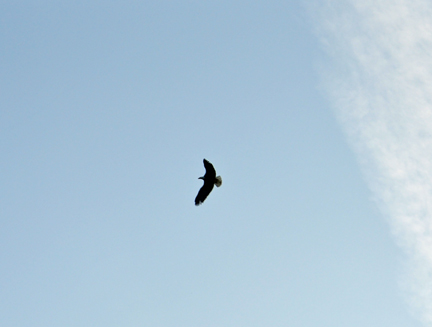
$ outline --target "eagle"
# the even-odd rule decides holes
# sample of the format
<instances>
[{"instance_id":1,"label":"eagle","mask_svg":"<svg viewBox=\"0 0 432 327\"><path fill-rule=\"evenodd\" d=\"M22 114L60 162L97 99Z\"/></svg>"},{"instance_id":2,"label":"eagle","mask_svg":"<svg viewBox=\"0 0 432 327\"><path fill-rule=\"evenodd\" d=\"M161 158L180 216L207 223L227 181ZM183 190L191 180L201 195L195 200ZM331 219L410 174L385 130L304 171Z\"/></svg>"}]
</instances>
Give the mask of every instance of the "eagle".
<instances>
[{"instance_id":1,"label":"eagle","mask_svg":"<svg viewBox=\"0 0 432 327\"><path fill-rule=\"evenodd\" d=\"M202 179L204 182L195 199L195 205L197 206L203 203L212 190L215 184L219 188L222 184L222 180L221 176L216 176L216 172L213 166L208 160L204 159L203 160L204 166L206 170L206 174L202 177L197 178Z\"/></svg>"}]
</instances>

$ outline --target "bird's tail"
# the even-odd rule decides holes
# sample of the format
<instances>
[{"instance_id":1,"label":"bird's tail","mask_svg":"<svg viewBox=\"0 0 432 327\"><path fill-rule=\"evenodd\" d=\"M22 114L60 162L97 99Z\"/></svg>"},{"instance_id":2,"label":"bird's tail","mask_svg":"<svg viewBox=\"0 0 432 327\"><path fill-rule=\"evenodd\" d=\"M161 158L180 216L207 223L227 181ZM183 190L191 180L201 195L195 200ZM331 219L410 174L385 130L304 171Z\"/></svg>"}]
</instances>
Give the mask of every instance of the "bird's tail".
<instances>
[{"instance_id":1,"label":"bird's tail","mask_svg":"<svg viewBox=\"0 0 432 327\"><path fill-rule=\"evenodd\" d=\"M220 187L222 184L222 180L221 176L217 176L216 179L215 185L218 187Z\"/></svg>"}]
</instances>

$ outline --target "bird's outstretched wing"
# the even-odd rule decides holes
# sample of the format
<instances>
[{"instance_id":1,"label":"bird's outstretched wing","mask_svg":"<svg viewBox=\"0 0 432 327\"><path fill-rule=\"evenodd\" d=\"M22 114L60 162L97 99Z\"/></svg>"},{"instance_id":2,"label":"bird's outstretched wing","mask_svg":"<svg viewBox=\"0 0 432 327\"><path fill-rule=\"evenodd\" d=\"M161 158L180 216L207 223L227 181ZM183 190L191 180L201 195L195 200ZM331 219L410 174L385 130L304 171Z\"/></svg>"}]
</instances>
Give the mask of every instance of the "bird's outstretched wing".
<instances>
[{"instance_id":1,"label":"bird's outstretched wing","mask_svg":"<svg viewBox=\"0 0 432 327\"><path fill-rule=\"evenodd\" d=\"M195 205L197 206L203 203L212 190L214 186L214 183L206 182L204 182L204 184L199 191L195 199Z\"/></svg>"},{"instance_id":2,"label":"bird's outstretched wing","mask_svg":"<svg viewBox=\"0 0 432 327\"><path fill-rule=\"evenodd\" d=\"M207 177L211 177L215 178L216 176L216 172L213 166L210 162L205 159L203 159L204 166L206 170L206 172L205 176Z\"/></svg>"}]
</instances>

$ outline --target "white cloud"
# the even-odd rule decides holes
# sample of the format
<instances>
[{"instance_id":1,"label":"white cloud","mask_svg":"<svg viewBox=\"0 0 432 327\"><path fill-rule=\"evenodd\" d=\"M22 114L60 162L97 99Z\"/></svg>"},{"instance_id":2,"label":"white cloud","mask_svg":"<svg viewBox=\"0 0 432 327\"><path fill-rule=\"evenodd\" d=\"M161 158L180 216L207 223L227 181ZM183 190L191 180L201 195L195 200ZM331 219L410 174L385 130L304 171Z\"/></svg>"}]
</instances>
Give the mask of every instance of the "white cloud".
<instances>
[{"instance_id":1,"label":"white cloud","mask_svg":"<svg viewBox=\"0 0 432 327\"><path fill-rule=\"evenodd\" d=\"M370 186L380 206L388 217L397 240L410 259L405 285L410 293L411 304L426 324L432 325L432 2L419 0L334 0L319 8L319 34L333 62L324 72L326 89L334 103L335 111L359 158Z\"/></svg>"}]
</instances>

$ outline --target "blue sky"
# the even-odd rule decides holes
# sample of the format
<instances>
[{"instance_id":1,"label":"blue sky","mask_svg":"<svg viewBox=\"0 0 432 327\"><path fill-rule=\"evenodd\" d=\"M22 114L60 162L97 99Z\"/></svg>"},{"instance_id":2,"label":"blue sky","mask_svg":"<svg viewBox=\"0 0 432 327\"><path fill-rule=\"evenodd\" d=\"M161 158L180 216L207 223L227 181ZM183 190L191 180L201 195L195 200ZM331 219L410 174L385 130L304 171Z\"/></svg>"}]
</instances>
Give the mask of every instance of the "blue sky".
<instances>
[{"instance_id":1,"label":"blue sky","mask_svg":"<svg viewBox=\"0 0 432 327\"><path fill-rule=\"evenodd\" d=\"M428 63L426 52L429 38L425 3L413 2L412 9L398 2L389 11L385 1L359 3L340 0L324 4L277 1L221 1L105 2L3 1L0 12L0 149L2 154L0 200L0 325L5 326L381 326L424 326L431 323L428 238L428 161L429 75L403 76L405 71L424 71ZM194 207L194 198L202 184L203 158L210 160L223 179L223 186L214 190L202 206ZM410 55L412 35L418 36L417 50ZM401 26L416 26L416 22L426 24L405 32ZM417 98L416 116L407 112ZM418 67L404 66L416 58ZM394 104L386 92L399 96ZM381 40L392 40L387 49ZM404 156L414 143L420 145ZM410 36L401 39L398 30Z\"/></svg>"}]
</instances>

